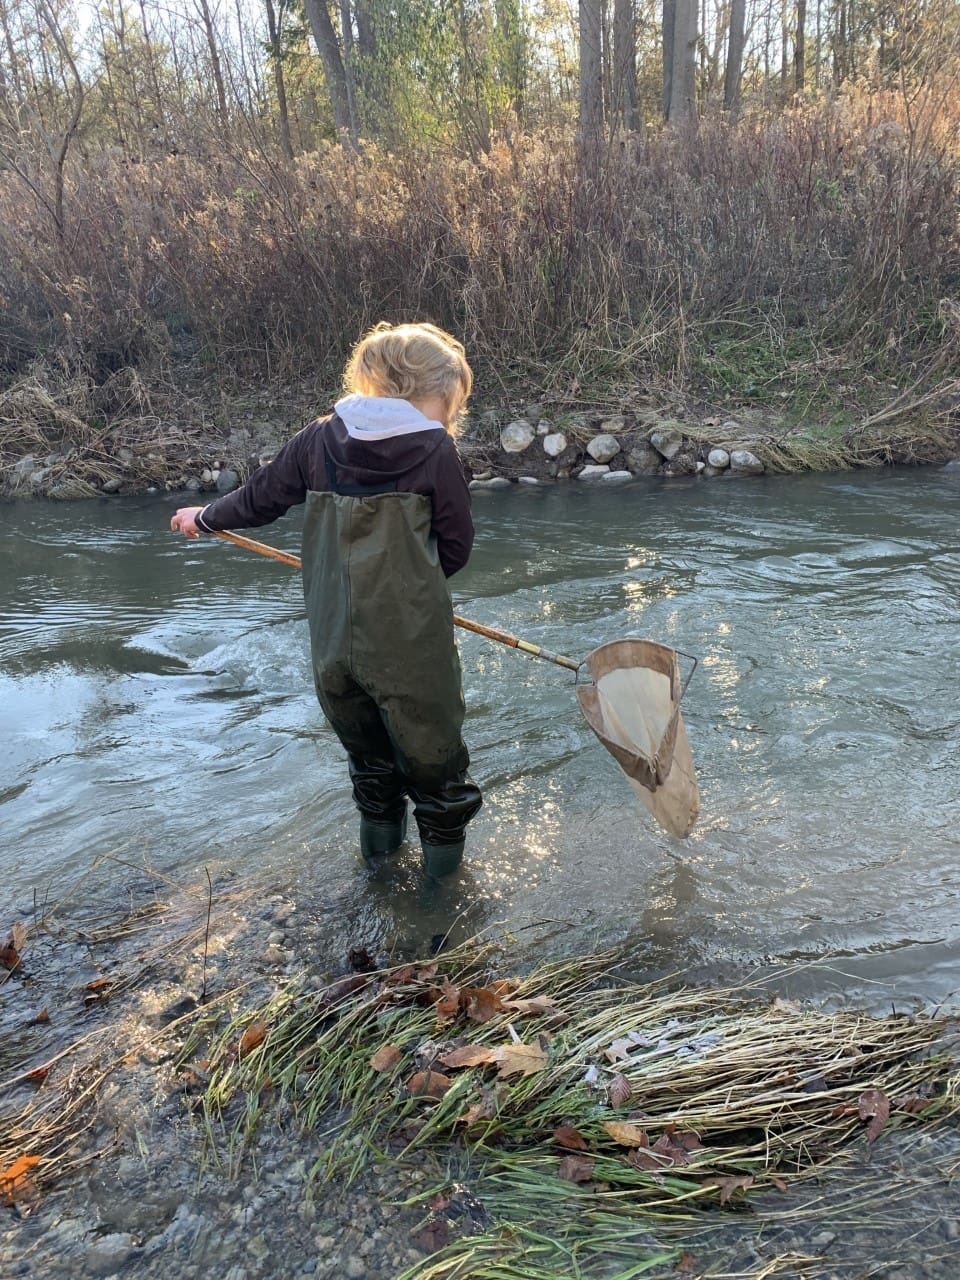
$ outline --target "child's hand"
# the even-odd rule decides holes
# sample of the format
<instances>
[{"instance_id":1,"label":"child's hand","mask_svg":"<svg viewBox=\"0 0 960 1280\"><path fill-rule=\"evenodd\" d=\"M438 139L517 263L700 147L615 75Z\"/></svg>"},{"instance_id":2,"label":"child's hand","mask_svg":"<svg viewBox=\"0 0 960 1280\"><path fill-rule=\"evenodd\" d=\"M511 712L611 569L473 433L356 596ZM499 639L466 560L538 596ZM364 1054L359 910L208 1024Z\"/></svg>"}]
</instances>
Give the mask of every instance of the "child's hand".
<instances>
[{"instance_id":1,"label":"child's hand","mask_svg":"<svg viewBox=\"0 0 960 1280\"><path fill-rule=\"evenodd\" d=\"M204 509L199 506L179 508L170 520L170 529L175 532L179 531L189 538L197 538L201 535L196 520L196 515Z\"/></svg>"}]
</instances>

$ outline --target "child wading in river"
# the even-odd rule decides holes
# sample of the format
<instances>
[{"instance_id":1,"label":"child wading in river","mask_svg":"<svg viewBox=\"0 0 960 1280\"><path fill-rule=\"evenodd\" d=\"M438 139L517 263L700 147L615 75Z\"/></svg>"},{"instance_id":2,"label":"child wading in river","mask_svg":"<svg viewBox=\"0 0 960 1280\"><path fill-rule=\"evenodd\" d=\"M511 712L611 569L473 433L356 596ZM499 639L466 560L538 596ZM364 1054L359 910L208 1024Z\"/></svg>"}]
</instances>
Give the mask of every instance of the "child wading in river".
<instances>
[{"instance_id":1,"label":"child wading in river","mask_svg":"<svg viewBox=\"0 0 960 1280\"><path fill-rule=\"evenodd\" d=\"M480 791L467 775L469 756L461 736L464 706L448 579L467 563L473 540L469 493L452 432L472 387L472 376L461 343L431 324L381 325L365 335L353 352L344 375L347 395L336 403L335 411L305 427L239 489L203 507L180 508L172 518L171 528L193 538L201 533L260 526L273 521L295 504L305 503L302 561L316 691L323 711L347 753L355 801L360 812L360 849L367 860L398 851L406 834L408 796L412 801L427 873L438 877L453 872L462 860L465 827L481 805Z\"/></svg>"}]
</instances>

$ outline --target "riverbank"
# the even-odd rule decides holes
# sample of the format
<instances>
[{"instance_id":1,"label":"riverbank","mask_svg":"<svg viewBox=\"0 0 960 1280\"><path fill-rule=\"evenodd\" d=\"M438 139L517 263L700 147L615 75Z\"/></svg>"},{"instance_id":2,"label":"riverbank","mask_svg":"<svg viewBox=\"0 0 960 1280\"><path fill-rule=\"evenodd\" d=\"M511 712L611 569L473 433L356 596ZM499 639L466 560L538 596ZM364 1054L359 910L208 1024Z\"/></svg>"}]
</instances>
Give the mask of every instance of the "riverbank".
<instances>
[{"instance_id":1,"label":"riverbank","mask_svg":"<svg viewBox=\"0 0 960 1280\"><path fill-rule=\"evenodd\" d=\"M576 481L615 485L639 477L720 477L839 470L890 465L937 465L960 456L960 414L956 386L942 384L926 391L894 393L882 404L869 407L847 397L830 414L806 415L750 406L708 405L669 391L658 397L628 393L591 408L570 397L547 396L522 402L479 402L464 424L460 448L474 488ZM194 376L148 389L133 370L123 370L98 387L83 379L59 379L40 366L0 394L0 498L38 497L68 499L174 491L198 494L198 502L236 487L336 396L334 389L263 388L212 397Z\"/></svg>"},{"instance_id":2,"label":"riverbank","mask_svg":"<svg viewBox=\"0 0 960 1280\"><path fill-rule=\"evenodd\" d=\"M617 977L611 956L552 964L515 978L503 968L505 939L490 937L445 954L316 956L310 897L224 877L178 888L124 864L104 869L129 897L122 914L75 904L42 907L16 936L16 963L2 985L4 1137L0 1146L4 1201L0 1256L10 1276L200 1276L212 1266L233 1280L296 1274L380 1280L570 1275L684 1275L756 1277L939 1276L960 1235L960 1210L953 1180L960 1166L955 1026L937 1017L872 1018L774 999L758 986L719 991L664 984L638 987Z\"/></svg>"}]
</instances>

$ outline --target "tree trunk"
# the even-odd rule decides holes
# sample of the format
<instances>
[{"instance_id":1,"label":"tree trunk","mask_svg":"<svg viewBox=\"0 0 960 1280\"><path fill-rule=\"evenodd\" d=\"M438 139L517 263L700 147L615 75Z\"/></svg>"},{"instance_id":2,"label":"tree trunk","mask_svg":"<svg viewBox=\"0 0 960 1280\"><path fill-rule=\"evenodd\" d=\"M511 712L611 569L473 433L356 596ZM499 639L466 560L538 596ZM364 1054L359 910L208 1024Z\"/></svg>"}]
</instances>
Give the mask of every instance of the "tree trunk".
<instances>
[{"instance_id":1,"label":"tree trunk","mask_svg":"<svg viewBox=\"0 0 960 1280\"><path fill-rule=\"evenodd\" d=\"M638 93L636 62L636 44L634 0L615 0L614 7L613 34L614 70L613 81L613 99L614 117L622 129L632 133L639 129Z\"/></svg>"},{"instance_id":2,"label":"tree trunk","mask_svg":"<svg viewBox=\"0 0 960 1280\"><path fill-rule=\"evenodd\" d=\"M345 69L340 47L325 0L304 0L305 12L320 56L334 117L335 128L342 146L346 149L358 150L358 140L352 131Z\"/></svg>"},{"instance_id":3,"label":"tree trunk","mask_svg":"<svg viewBox=\"0 0 960 1280\"><path fill-rule=\"evenodd\" d=\"M736 118L739 113L743 55L745 42L745 22L746 0L731 0L730 23L724 79L724 106L732 118Z\"/></svg>"},{"instance_id":4,"label":"tree trunk","mask_svg":"<svg viewBox=\"0 0 960 1280\"><path fill-rule=\"evenodd\" d=\"M357 97L356 52L353 31L353 18L350 0L340 0L341 30L343 45L343 58L351 138L359 139L361 128Z\"/></svg>"},{"instance_id":5,"label":"tree trunk","mask_svg":"<svg viewBox=\"0 0 960 1280\"><path fill-rule=\"evenodd\" d=\"M217 97L218 111L222 128L226 128L228 117L228 106L217 39L217 32L207 0L197 0L198 8L201 15Z\"/></svg>"},{"instance_id":6,"label":"tree trunk","mask_svg":"<svg viewBox=\"0 0 960 1280\"><path fill-rule=\"evenodd\" d=\"M289 120L289 115L282 55L281 35L282 31L273 0L265 0L272 67L278 110L282 150L287 158L292 160L294 156Z\"/></svg>"},{"instance_id":7,"label":"tree trunk","mask_svg":"<svg viewBox=\"0 0 960 1280\"><path fill-rule=\"evenodd\" d=\"M696 57L698 9L697 0L675 0L675 16L671 81L671 93L667 117L668 123L679 124L694 120L696 116Z\"/></svg>"},{"instance_id":8,"label":"tree trunk","mask_svg":"<svg viewBox=\"0 0 960 1280\"><path fill-rule=\"evenodd\" d=\"M665 120L669 118L670 106L672 95L673 53L676 22L676 6L677 0L663 0L662 13L662 52L663 74L663 99L662 104L663 116Z\"/></svg>"},{"instance_id":9,"label":"tree trunk","mask_svg":"<svg viewBox=\"0 0 960 1280\"><path fill-rule=\"evenodd\" d=\"M579 137L582 144L596 143L601 137L603 122L602 85L602 16L603 0L579 0L579 65L580 83L579 106Z\"/></svg>"},{"instance_id":10,"label":"tree trunk","mask_svg":"<svg viewBox=\"0 0 960 1280\"><path fill-rule=\"evenodd\" d=\"M805 87L805 59L806 55L805 38L806 10L806 0L797 0L796 19L796 30L794 54L794 89L796 94L803 94Z\"/></svg>"}]
</instances>

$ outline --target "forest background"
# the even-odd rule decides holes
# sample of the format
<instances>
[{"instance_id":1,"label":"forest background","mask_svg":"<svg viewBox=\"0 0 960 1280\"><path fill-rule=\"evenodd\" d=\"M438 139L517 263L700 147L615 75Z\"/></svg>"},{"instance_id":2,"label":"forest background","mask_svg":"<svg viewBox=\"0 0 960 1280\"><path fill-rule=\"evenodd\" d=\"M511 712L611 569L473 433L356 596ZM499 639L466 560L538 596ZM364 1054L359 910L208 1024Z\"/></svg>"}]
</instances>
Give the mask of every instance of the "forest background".
<instances>
[{"instance_id":1,"label":"forest background","mask_svg":"<svg viewBox=\"0 0 960 1280\"><path fill-rule=\"evenodd\" d=\"M107 0L93 7L60 0L0 0L0 380L7 426L17 416L9 395L28 384L102 430L122 417L161 419L164 390L192 388L207 407L232 386L335 390L348 347L375 320L426 317L461 335L478 370L481 394L611 402L665 388L723 403L772 403L828 418L846 403L957 403L960 262L960 2L936 0L492 0ZM34 446L6 439L5 452Z\"/></svg>"}]
</instances>

